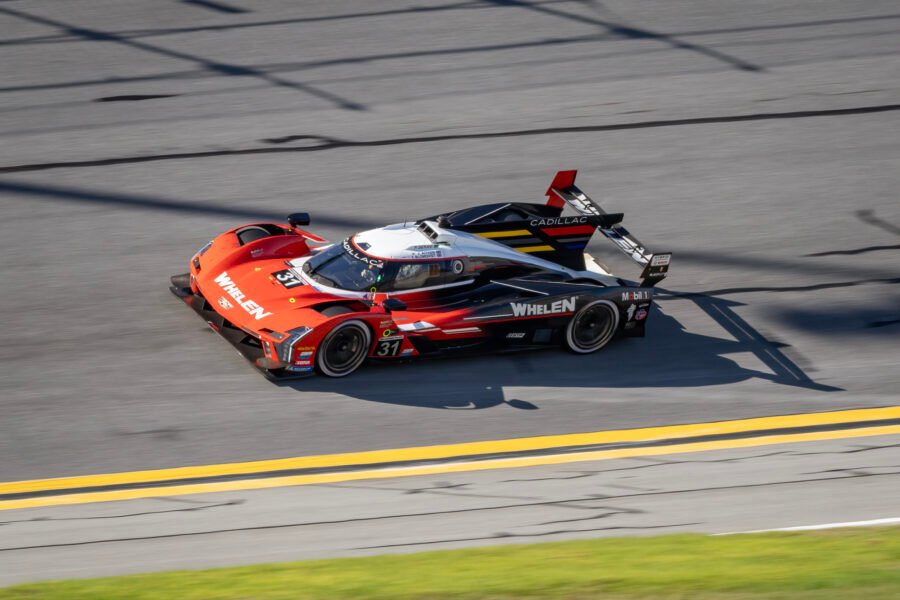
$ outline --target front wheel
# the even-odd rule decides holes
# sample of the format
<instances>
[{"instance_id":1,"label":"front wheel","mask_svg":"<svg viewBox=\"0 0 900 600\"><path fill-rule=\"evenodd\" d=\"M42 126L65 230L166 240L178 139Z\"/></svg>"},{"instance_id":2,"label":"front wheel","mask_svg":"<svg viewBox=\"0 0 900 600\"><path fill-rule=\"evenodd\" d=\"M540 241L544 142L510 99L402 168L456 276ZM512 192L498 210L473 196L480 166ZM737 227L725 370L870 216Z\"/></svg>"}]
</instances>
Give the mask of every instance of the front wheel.
<instances>
[{"instance_id":1,"label":"front wheel","mask_svg":"<svg viewBox=\"0 0 900 600\"><path fill-rule=\"evenodd\" d=\"M369 328L361 321L352 320L341 323L327 335L318 349L316 361L316 366L321 373L330 377L342 377L348 375L358 368L364 361L368 353L371 343L371 334Z\"/></svg>"},{"instance_id":2,"label":"front wheel","mask_svg":"<svg viewBox=\"0 0 900 600\"><path fill-rule=\"evenodd\" d=\"M607 300L597 300L586 305L573 316L566 329L564 345L569 351L580 354L592 353L599 350L609 343L617 330L619 319L619 311L613 303Z\"/></svg>"}]
</instances>

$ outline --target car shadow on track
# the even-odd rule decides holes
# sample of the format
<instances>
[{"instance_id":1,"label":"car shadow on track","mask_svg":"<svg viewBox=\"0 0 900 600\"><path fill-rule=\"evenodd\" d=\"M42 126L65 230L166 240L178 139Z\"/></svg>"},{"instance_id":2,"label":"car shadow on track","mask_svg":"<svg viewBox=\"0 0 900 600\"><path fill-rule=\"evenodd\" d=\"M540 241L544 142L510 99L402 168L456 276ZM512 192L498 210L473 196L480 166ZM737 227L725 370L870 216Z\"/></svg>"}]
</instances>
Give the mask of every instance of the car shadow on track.
<instances>
[{"instance_id":1,"label":"car shadow on track","mask_svg":"<svg viewBox=\"0 0 900 600\"><path fill-rule=\"evenodd\" d=\"M840 389L815 382L781 350L788 345L768 339L731 310L740 303L713 297L699 295L690 298L734 339L726 339L692 333L657 304L650 316L648 338L617 340L598 354L580 356L553 349L539 351L414 361L397 364L370 363L346 379L314 378L277 384L307 392L334 393L369 401L409 406L452 410L483 409L503 405L522 410L534 410L540 408L529 402L505 397L504 388L585 388L692 387L730 384L753 378L765 379L779 384L819 391L836 391ZM742 367L726 355L752 352L770 371L760 371Z\"/></svg>"}]
</instances>

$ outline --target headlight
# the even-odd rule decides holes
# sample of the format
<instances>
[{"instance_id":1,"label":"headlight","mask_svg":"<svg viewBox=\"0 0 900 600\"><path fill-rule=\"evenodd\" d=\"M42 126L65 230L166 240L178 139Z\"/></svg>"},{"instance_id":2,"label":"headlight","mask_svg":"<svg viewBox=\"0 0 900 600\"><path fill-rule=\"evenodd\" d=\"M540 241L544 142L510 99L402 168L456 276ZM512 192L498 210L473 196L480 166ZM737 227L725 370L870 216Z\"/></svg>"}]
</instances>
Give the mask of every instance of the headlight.
<instances>
[{"instance_id":1,"label":"headlight","mask_svg":"<svg viewBox=\"0 0 900 600\"><path fill-rule=\"evenodd\" d=\"M196 253L197 256L201 256L206 253L213 244L215 240L211 240Z\"/></svg>"},{"instance_id":2,"label":"headlight","mask_svg":"<svg viewBox=\"0 0 900 600\"><path fill-rule=\"evenodd\" d=\"M312 331L312 328L303 326L289 330L287 339L279 344L278 343L279 353L279 357L281 361L287 364L291 364L293 356L293 346L302 338Z\"/></svg>"},{"instance_id":3,"label":"headlight","mask_svg":"<svg viewBox=\"0 0 900 600\"><path fill-rule=\"evenodd\" d=\"M205 253L206 253L213 244L214 240L212 240L200 249L193 257L192 262L196 270L200 271L201 267L199 258Z\"/></svg>"}]
</instances>

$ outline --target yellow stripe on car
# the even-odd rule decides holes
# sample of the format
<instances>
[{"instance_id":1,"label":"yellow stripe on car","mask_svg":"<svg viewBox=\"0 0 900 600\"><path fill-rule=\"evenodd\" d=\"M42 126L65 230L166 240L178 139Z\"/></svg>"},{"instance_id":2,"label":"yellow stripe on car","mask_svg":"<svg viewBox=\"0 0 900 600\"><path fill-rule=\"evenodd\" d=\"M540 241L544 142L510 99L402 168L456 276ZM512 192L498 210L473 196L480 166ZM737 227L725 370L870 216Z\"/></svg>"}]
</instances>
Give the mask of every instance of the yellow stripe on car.
<instances>
[{"instance_id":1,"label":"yellow stripe on car","mask_svg":"<svg viewBox=\"0 0 900 600\"><path fill-rule=\"evenodd\" d=\"M515 249L521 252L531 253L536 252L552 251L555 249L548 245L536 245L538 246L533 246L515 247Z\"/></svg>"}]
</instances>

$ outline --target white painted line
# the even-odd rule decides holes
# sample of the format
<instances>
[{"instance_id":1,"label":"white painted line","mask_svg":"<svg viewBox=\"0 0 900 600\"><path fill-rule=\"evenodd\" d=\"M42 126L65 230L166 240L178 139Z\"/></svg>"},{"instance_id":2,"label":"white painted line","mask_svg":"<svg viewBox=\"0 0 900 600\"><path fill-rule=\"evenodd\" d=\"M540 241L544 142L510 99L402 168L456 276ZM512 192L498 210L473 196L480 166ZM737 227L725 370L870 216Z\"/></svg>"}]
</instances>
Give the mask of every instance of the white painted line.
<instances>
[{"instance_id":1,"label":"white painted line","mask_svg":"<svg viewBox=\"0 0 900 600\"><path fill-rule=\"evenodd\" d=\"M773 532L806 531L850 527L857 527L881 525L894 524L900 524L900 517L895 517L891 518L886 518L860 521L828 523L815 525L799 526L788 527L723 533L713 534L718 536L725 535L734 535Z\"/></svg>"}]
</instances>

